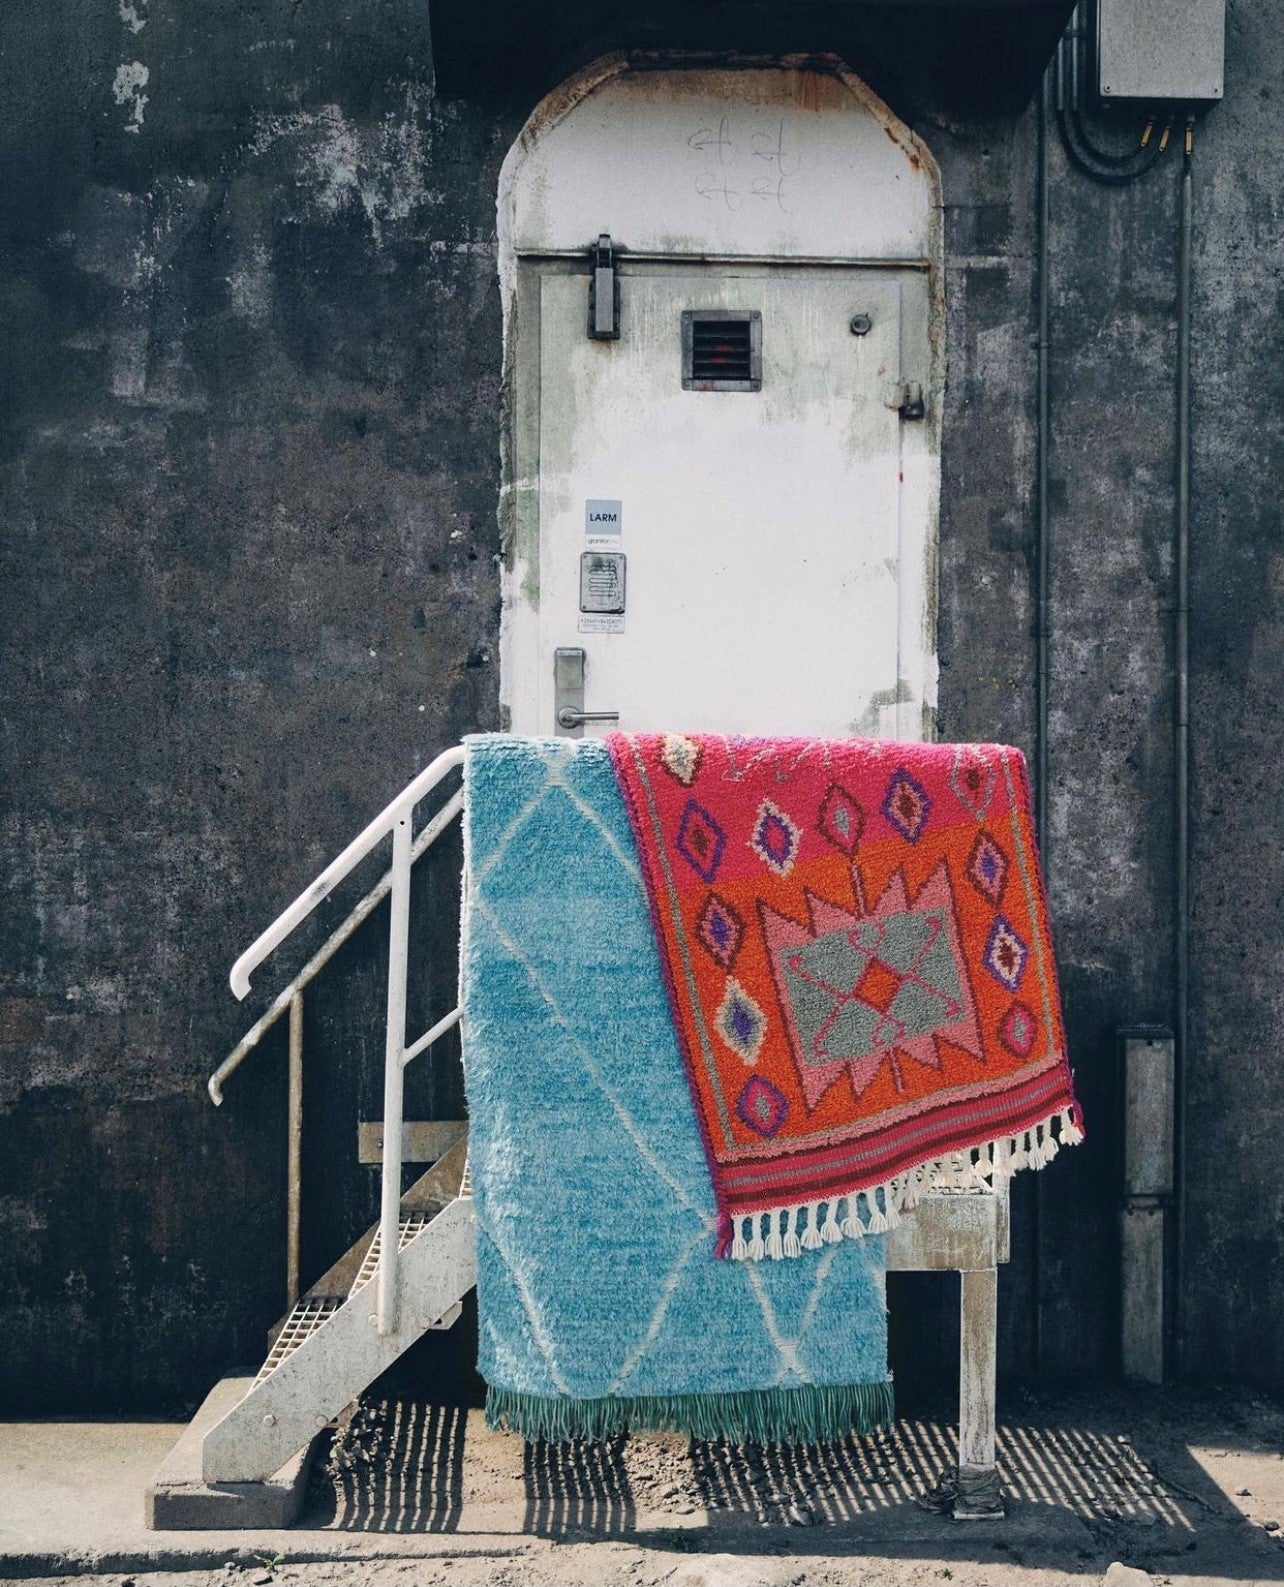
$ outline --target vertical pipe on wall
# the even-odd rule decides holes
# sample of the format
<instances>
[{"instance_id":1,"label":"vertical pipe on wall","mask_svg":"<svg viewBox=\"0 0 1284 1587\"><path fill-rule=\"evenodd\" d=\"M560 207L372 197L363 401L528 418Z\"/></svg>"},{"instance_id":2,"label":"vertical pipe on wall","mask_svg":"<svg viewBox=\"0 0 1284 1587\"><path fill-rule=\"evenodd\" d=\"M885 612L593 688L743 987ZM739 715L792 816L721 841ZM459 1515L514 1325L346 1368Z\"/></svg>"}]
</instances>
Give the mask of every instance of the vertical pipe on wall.
<instances>
[{"instance_id":1,"label":"vertical pipe on wall","mask_svg":"<svg viewBox=\"0 0 1284 1587\"><path fill-rule=\"evenodd\" d=\"M1047 874L1049 847L1048 819L1049 799L1049 523L1048 494L1049 408L1049 234L1050 212L1048 158L1049 129L1049 76L1045 71L1038 100L1037 229L1036 265L1037 279L1037 353L1035 610L1036 630L1035 817L1039 851ZM1037 1374L1042 1364L1042 1337L1041 1176L1036 1175L1033 1196L1031 1356Z\"/></svg>"},{"instance_id":2,"label":"vertical pipe on wall","mask_svg":"<svg viewBox=\"0 0 1284 1587\"><path fill-rule=\"evenodd\" d=\"M1190 431L1191 274L1193 215L1193 120L1186 125L1180 195L1180 232L1178 272L1175 577L1174 659L1175 952L1174 956L1177 1120L1176 1180L1175 1325L1174 1352L1178 1373L1185 1371L1185 1308L1181 1299L1185 1275L1187 1197L1186 1102L1189 1077L1188 1048L1189 985L1189 542L1191 450Z\"/></svg>"},{"instance_id":3,"label":"vertical pipe on wall","mask_svg":"<svg viewBox=\"0 0 1284 1587\"><path fill-rule=\"evenodd\" d=\"M1049 701L1049 458L1049 229L1050 215L1048 165L1048 87L1046 77L1040 91L1037 188L1037 245L1036 256L1037 292L1036 542L1035 549L1036 661L1035 795L1036 832L1045 869L1048 861Z\"/></svg>"}]
</instances>

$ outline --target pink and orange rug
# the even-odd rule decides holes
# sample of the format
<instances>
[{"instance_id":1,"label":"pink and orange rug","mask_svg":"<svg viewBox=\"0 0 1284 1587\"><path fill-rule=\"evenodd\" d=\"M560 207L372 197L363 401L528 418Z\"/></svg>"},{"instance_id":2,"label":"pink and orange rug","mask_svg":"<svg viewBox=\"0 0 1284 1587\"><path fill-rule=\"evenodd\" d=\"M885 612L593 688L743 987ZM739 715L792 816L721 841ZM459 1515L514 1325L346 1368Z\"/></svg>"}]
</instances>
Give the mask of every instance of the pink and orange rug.
<instances>
[{"instance_id":1,"label":"pink and orange rug","mask_svg":"<svg viewBox=\"0 0 1284 1587\"><path fill-rule=\"evenodd\" d=\"M615 735L607 741L632 824L675 1024L706 1149L720 1216L719 1254L741 1259L779 1258L888 1228L931 1187L970 1185L1044 1163L1083 1135L1070 1073L1023 757L998 745L899 744L869 740L747 739L714 735Z\"/></svg>"}]
</instances>

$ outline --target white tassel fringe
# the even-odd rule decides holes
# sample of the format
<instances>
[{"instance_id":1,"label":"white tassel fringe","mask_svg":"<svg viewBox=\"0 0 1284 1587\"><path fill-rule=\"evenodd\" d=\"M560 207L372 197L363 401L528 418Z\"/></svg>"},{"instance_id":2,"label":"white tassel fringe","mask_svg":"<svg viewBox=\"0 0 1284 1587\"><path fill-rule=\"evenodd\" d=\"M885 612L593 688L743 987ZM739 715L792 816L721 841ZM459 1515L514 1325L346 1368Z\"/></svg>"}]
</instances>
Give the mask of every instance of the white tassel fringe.
<instances>
[{"instance_id":1,"label":"white tassel fringe","mask_svg":"<svg viewBox=\"0 0 1284 1587\"><path fill-rule=\"evenodd\" d=\"M1014 1136L1004 1137L963 1152L951 1152L858 1193L733 1217L732 1260L782 1260L847 1240L888 1232L930 1192L996 1190L1021 1168L1041 1169L1053 1160L1061 1148L1081 1143L1084 1135L1067 1109ZM845 1203L845 1216L838 1217Z\"/></svg>"}]
</instances>

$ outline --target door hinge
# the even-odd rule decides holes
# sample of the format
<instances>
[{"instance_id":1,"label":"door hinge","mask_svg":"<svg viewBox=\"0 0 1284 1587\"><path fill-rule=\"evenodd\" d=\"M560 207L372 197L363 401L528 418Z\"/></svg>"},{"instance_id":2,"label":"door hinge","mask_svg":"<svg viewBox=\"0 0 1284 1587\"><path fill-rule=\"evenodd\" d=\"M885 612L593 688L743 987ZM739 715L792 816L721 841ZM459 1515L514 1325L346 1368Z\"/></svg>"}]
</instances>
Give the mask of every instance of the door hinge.
<instances>
[{"instance_id":1,"label":"door hinge","mask_svg":"<svg viewBox=\"0 0 1284 1587\"><path fill-rule=\"evenodd\" d=\"M898 406L899 415L904 420L922 420L926 414L925 400L922 385L918 382L906 382L901 389L901 399Z\"/></svg>"},{"instance_id":2,"label":"door hinge","mask_svg":"<svg viewBox=\"0 0 1284 1587\"><path fill-rule=\"evenodd\" d=\"M590 339L605 340L618 339L620 334L620 284L616 268L615 251L610 235L603 232L589 250L591 269L588 298L588 335Z\"/></svg>"}]
</instances>

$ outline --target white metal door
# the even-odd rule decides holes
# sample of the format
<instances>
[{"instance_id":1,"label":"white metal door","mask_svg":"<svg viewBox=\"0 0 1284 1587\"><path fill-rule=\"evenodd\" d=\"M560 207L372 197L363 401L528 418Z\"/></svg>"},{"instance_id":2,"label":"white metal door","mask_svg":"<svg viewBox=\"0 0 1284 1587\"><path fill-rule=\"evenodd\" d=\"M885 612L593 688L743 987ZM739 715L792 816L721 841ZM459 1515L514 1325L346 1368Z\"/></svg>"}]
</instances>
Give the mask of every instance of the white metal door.
<instances>
[{"instance_id":1,"label":"white metal door","mask_svg":"<svg viewBox=\"0 0 1284 1587\"><path fill-rule=\"evenodd\" d=\"M555 733L554 651L579 646L586 652L585 710L617 710L624 730L678 729L835 735L896 733L901 606L901 285L895 272L835 267L638 266L622 274L621 339L595 342L586 335L586 276L528 266L522 335L538 341L517 364L539 383L527 461L538 524L538 588L508 614L507 681L514 730ZM681 323L683 310L758 310L762 329L761 391L695 391L682 386ZM624 613L610 619L581 612L588 502L618 502L625 569Z\"/></svg>"}]
</instances>

